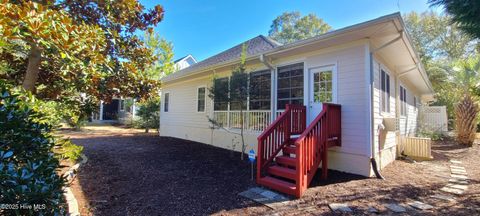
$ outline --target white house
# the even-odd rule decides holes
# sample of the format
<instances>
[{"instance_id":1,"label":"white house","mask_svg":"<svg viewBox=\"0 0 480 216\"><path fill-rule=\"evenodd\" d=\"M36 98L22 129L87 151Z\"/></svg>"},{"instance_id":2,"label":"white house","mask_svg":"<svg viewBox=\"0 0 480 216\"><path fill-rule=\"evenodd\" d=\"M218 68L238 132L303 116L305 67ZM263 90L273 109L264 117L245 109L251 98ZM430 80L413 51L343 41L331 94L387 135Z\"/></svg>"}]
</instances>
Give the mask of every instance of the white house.
<instances>
[{"instance_id":1,"label":"white house","mask_svg":"<svg viewBox=\"0 0 480 216\"><path fill-rule=\"evenodd\" d=\"M102 101L99 104L99 112L92 114L92 120L99 121L107 121L112 122L126 123L130 118L130 120L134 118L138 107L136 106L135 99L131 98L126 99L122 98L114 97L110 103L106 103ZM196 59L192 55L188 54L190 55L185 56L174 61L174 67L176 71L184 69L192 65L197 63ZM126 102L132 103L127 106Z\"/></svg>"},{"instance_id":2,"label":"white house","mask_svg":"<svg viewBox=\"0 0 480 216\"><path fill-rule=\"evenodd\" d=\"M311 38L283 45L267 37L261 35L244 42L247 46L247 67L250 72L250 97L245 118L246 140L257 152L257 182L283 192L299 196L307 186L320 163L331 169L368 176L374 175L371 159L375 159L377 165L383 167L396 159L396 147L401 136L414 136L416 131L418 107L433 99L433 90L405 28L400 13L396 13L333 31ZM239 112L235 105L212 100L207 96L213 77L220 78L219 84L228 85L228 79L233 67L239 63L242 47L242 43L196 64L165 77L162 86L161 124L160 135L196 141L239 151L238 135L231 133L239 130ZM229 131L221 129L212 129L209 118L222 122ZM300 124L296 131L292 125L289 132L282 124ZM289 106L290 114L283 115L288 103L302 106ZM289 138L293 134L298 134L299 138ZM328 105L327 101L341 106ZM323 146L329 150L323 151Z\"/></svg>"},{"instance_id":3,"label":"white house","mask_svg":"<svg viewBox=\"0 0 480 216\"><path fill-rule=\"evenodd\" d=\"M197 61L193 56L189 54L190 55L185 56L174 61L174 66L177 71L180 70L184 69L188 67L197 63Z\"/></svg>"}]
</instances>

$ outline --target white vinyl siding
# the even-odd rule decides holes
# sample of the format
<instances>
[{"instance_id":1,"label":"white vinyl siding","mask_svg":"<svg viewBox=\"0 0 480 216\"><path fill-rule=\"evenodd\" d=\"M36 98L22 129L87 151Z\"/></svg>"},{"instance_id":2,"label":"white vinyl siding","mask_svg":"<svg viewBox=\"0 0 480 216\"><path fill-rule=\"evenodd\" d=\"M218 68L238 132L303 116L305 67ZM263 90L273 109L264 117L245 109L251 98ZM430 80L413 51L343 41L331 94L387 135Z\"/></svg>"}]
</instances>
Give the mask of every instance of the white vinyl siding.
<instances>
[{"instance_id":1,"label":"white vinyl siding","mask_svg":"<svg viewBox=\"0 0 480 216\"><path fill-rule=\"evenodd\" d=\"M395 132L384 131L380 133L379 128L383 121L384 118L396 118L396 100L395 96L396 94L395 83L397 79L391 69L386 65L382 63L384 62L375 56L373 60L374 81L373 104L374 120L373 124L374 142L374 149L376 154L387 149L394 149L396 142L396 136ZM389 94L383 94L382 85L382 71L389 75L389 82L384 84L386 92L388 90ZM382 167L392 161L384 161L386 162L381 164ZM388 101L388 104L383 104L382 100L383 101ZM388 112L384 112L383 110L388 110ZM387 106L383 109L382 106Z\"/></svg>"},{"instance_id":2,"label":"white vinyl siding","mask_svg":"<svg viewBox=\"0 0 480 216\"><path fill-rule=\"evenodd\" d=\"M364 175L370 175L369 160L367 154L369 150L368 144L369 140L368 113L369 98L366 93L367 87L365 43L356 42L323 52L320 50L313 53L309 53L277 59L273 62L274 66L281 67L303 62L302 87L303 94L298 97L303 105L308 93L304 86L308 81L308 77L305 73L310 68L330 66L336 66L337 80L336 103L342 104L342 146L329 149L329 168ZM212 130L208 118L214 115L213 105L219 111L220 106L207 96L205 113L192 112L192 107L196 106L197 95L195 94L198 86L206 85L207 89L212 83L212 76L223 77L230 77L230 70L223 70L210 73L195 78L169 82L162 85L162 91L175 93L175 100L170 101L171 111L161 114L161 128L160 132L162 136L171 136L210 144L224 148L230 149L234 148L238 151L241 146L237 144L238 136L223 130ZM255 150L259 132L246 131L246 143L253 144ZM269 107L275 107L277 96L277 80L272 80L271 93L273 98ZM259 64L246 67L253 71L260 71L266 69L264 65ZM270 76L276 79L278 75L276 71ZM224 80L228 83L228 78Z\"/></svg>"},{"instance_id":3,"label":"white vinyl siding","mask_svg":"<svg viewBox=\"0 0 480 216\"><path fill-rule=\"evenodd\" d=\"M400 96L400 109L404 110L399 120L399 124L400 134L407 136L412 136L416 135L418 126L417 121L419 109L417 107L418 105L416 101L418 97L408 86L402 84L401 86L400 86L404 93L400 94L403 98L403 101Z\"/></svg>"},{"instance_id":4,"label":"white vinyl siding","mask_svg":"<svg viewBox=\"0 0 480 216\"><path fill-rule=\"evenodd\" d=\"M341 104L342 114L341 122L342 126L342 147L331 149L332 152L337 152L346 153L346 157L354 155L365 155L368 151L368 135L369 131L368 124L368 110L369 98L366 94L367 87L366 83L365 60L365 44L355 45L323 54L310 56L305 59L305 68L307 72L311 68L331 66L336 65L337 80L336 103ZM336 169L348 171L352 172L354 168L338 167ZM308 90L305 90L305 98L308 98ZM308 75L305 79L307 84Z\"/></svg>"}]
</instances>

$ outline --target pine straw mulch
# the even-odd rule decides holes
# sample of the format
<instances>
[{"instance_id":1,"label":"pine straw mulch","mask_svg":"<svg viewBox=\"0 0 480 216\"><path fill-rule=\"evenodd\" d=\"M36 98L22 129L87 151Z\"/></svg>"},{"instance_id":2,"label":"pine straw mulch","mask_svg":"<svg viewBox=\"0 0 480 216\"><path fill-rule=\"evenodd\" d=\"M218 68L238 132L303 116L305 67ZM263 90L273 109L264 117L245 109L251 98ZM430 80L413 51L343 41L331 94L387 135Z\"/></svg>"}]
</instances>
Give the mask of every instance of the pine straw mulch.
<instances>
[{"instance_id":1,"label":"pine straw mulch","mask_svg":"<svg viewBox=\"0 0 480 216\"><path fill-rule=\"evenodd\" d=\"M379 180L329 170L329 180L323 181L317 176L303 197L289 202L284 208L274 210L241 197L236 194L256 185L250 180L250 165L245 161L239 161L239 154L232 155L230 151L199 143L179 139L159 137L155 134L145 134L137 131L105 130L100 132L94 130L87 133L62 133L73 138L74 143L82 145L89 160L72 184L72 189L79 203L81 215L203 215L207 214L228 215L255 215L274 214L285 215L332 214L328 207L328 203L336 202L349 204L357 215L366 214L368 207L375 207L382 213L388 213L382 204L397 202L402 204L417 200L434 205L435 210L422 212L409 209L407 214L458 215L472 215L479 214L480 174L480 147L464 148L449 140L435 143L433 149L435 160L413 163L406 161L395 161L381 171L387 180ZM449 171L449 158L455 158L462 161L471 179L468 192L451 203L435 200L429 197L448 183Z\"/></svg>"}]
</instances>

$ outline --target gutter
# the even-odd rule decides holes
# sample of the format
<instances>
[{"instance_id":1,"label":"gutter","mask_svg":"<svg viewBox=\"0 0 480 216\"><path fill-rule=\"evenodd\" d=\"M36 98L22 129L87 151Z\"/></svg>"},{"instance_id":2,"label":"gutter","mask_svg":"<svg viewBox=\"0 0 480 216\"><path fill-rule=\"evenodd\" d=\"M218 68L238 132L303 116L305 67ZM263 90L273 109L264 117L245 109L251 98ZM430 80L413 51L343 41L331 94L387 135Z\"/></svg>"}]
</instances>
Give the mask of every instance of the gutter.
<instances>
[{"instance_id":1,"label":"gutter","mask_svg":"<svg viewBox=\"0 0 480 216\"><path fill-rule=\"evenodd\" d=\"M298 48L303 46L307 46L313 43L315 43L345 34L362 28L366 26L384 22L389 22L398 17L401 21L401 16L399 12L398 12L387 15L378 18L336 30L317 36L307 39L280 46L267 51L261 54L255 55L256 56L247 57L246 61L254 60L255 59L260 58L261 55L272 55L277 54L288 51L292 49ZM182 76L169 78L176 75L176 72L162 79L163 82L167 82L208 71L240 62L239 58L234 60L228 61L218 64L211 65L204 68L200 68L198 72L194 73L189 73ZM185 72L190 72L187 67Z\"/></svg>"}]
</instances>

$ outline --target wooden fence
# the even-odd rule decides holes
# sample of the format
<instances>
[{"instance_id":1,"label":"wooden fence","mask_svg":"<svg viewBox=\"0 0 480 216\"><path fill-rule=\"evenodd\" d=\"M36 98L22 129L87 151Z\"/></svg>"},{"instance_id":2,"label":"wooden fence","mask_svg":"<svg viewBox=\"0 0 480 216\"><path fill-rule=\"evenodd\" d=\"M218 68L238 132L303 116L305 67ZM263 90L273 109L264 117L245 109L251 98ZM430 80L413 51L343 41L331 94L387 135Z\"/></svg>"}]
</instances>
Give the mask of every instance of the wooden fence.
<instances>
[{"instance_id":1,"label":"wooden fence","mask_svg":"<svg viewBox=\"0 0 480 216\"><path fill-rule=\"evenodd\" d=\"M398 146L397 144L397 155L403 154L409 156L413 158L422 159L431 159L433 158L431 152L431 139L429 138L410 137L400 136L399 140L400 142Z\"/></svg>"}]
</instances>

